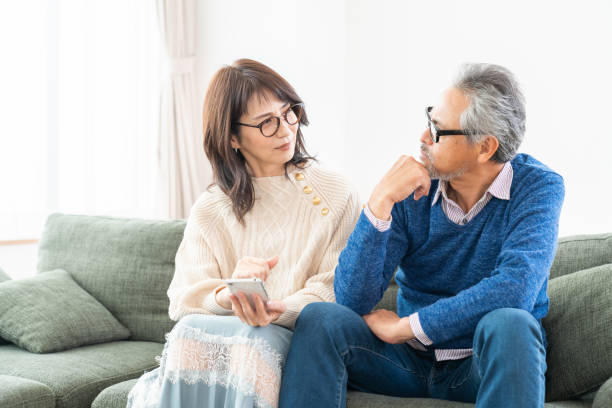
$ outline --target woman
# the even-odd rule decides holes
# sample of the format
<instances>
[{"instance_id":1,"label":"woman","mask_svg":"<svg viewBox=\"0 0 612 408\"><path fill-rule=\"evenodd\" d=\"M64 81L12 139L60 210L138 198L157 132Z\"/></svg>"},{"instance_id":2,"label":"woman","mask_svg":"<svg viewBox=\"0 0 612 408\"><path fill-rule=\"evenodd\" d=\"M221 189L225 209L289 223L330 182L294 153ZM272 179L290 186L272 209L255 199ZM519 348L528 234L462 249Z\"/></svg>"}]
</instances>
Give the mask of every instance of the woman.
<instances>
[{"instance_id":1,"label":"woman","mask_svg":"<svg viewBox=\"0 0 612 408\"><path fill-rule=\"evenodd\" d=\"M312 302L334 302L333 275L337 260L355 224L360 211L357 195L342 177L312 165L313 159L306 151L300 126L309 124L303 102L288 82L268 67L255 61L243 59L219 70L210 83L204 103L204 148L213 169L214 186L201 195L193 207L176 258L176 270L168 291L171 318L179 321L168 335L160 361L160 367L142 376L130 394L127 407L189 407L193 406L228 407L273 407L277 405L281 374L296 319L304 306ZM261 278L271 300L265 303L255 295L253 307L244 294L232 295L224 284L224 278Z\"/></svg>"}]
</instances>

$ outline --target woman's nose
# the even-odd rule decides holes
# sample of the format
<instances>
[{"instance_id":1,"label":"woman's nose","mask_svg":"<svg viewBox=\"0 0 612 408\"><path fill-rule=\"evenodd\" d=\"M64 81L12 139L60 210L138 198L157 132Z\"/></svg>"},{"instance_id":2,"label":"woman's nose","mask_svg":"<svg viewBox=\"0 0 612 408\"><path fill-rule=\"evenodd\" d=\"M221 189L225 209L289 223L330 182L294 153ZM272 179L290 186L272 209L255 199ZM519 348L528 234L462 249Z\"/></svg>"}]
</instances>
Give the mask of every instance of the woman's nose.
<instances>
[{"instance_id":1,"label":"woman's nose","mask_svg":"<svg viewBox=\"0 0 612 408\"><path fill-rule=\"evenodd\" d=\"M276 134L277 138L282 138L290 136L293 134L291 127L285 120L281 119L280 121L279 128Z\"/></svg>"}]
</instances>

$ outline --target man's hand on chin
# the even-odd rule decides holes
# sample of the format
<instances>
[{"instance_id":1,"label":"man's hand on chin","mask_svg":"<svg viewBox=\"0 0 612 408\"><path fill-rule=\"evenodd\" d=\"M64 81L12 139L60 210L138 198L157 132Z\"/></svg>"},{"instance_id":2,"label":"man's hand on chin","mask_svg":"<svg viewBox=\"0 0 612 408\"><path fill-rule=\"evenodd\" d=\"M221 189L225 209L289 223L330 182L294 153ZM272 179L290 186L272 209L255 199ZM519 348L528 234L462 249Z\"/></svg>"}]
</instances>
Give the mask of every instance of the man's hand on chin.
<instances>
[{"instance_id":1,"label":"man's hand on chin","mask_svg":"<svg viewBox=\"0 0 612 408\"><path fill-rule=\"evenodd\" d=\"M394 344L399 344L415 338L407 317L401 319L395 312L380 309L363 316L363 318L370 329L378 338L387 343Z\"/></svg>"},{"instance_id":2,"label":"man's hand on chin","mask_svg":"<svg viewBox=\"0 0 612 408\"><path fill-rule=\"evenodd\" d=\"M417 161L412 157L402 155L376 186L368 202L369 209L375 217L381 220L389 220L393 206L396 203L404 200L414 192L414 199L418 200L423 196L428 195L431 184L428 171L423 164Z\"/></svg>"}]
</instances>

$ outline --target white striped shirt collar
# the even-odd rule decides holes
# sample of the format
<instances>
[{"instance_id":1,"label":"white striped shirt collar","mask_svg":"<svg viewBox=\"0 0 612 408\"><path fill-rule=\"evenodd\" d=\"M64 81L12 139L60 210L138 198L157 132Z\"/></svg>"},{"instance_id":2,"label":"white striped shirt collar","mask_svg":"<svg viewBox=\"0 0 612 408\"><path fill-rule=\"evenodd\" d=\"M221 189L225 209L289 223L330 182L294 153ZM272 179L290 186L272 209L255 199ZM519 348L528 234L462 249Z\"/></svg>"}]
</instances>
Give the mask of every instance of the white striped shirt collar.
<instances>
[{"instance_id":1,"label":"white striped shirt collar","mask_svg":"<svg viewBox=\"0 0 612 408\"><path fill-rule=\"evenodd\" d=\"M488 193L499 199L508 200L510 199L510 193L513 177L513 170L510 161L508 161L486 191L484 195ZM440 181L432 201L432 206L436 204L436 203L442 193L444 199L448 200L447 191L447 181Z\"/></svg>"}]
</instances>

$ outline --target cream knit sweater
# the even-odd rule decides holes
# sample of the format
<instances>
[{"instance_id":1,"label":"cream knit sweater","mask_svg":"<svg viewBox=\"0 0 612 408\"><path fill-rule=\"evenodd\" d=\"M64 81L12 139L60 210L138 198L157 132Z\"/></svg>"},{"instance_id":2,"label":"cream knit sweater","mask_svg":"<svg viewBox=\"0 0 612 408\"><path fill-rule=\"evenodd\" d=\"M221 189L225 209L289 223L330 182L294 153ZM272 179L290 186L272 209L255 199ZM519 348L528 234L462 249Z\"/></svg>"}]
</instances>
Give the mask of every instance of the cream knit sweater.
<instances>
[{"instance_id":1,"label":"cream knit sweater","mask_svg":"<svg viewBox=\"0 0 612 408\"><path fill-rule=\"evenodd\" d=\"M308 303L323 301L334 302L333 278L339 255L355 225L361 209L356 191L343 177L310 164L306 169L295 169L289 172L289 178L282 176L253 178L255 201L253 208L246 214L244 227L236 220L230 200L218 187L214 187L200 196L192 208L175 261L176 267L174 276L167 293L170 299L169 316L175 321L188 314L232 315L232 311L224 308L216 303L215 294L224 287L222 279L230 278L238 261L245 256L268 258L278 254L279 262L272 270L264 285L271 299L284 301L288 308L275 323L292 329L300 312Z\"/></svg>"}]
</instances>

